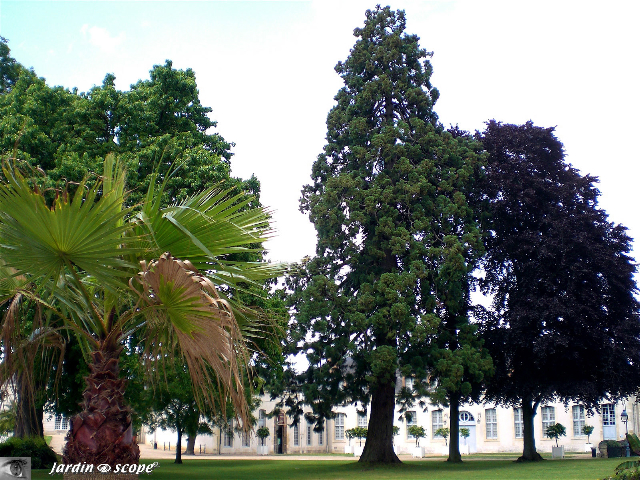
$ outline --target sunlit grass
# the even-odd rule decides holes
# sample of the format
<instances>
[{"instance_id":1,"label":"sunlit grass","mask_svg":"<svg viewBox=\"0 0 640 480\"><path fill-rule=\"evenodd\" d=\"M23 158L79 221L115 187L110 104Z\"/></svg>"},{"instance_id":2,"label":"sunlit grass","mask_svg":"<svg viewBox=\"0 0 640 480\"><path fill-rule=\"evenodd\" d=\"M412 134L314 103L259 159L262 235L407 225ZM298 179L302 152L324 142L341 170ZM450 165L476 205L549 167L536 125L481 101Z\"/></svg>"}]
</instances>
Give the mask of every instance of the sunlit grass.
<instances>
[{"instance_id":1,"label":"sunlit grass","mask_svg":"<svg viewBox=\"0 0 640 480\"><path fill-rule=\"evenodd\" d=\"M510 459L480 460L470 458L462 464L451 464L439 459L406 462L400 465L369 466L350 460L202 460L185 459L183 465L175 465L171 459L157 460L160 464L150 476L142 475L141 478L149 478L155 480L174 480L178 479L201 480L231 479L236 480L363 480L402 479L462 479L485 480L503 479L508 480L537 480L541 479L576 480L596 480L612 474L614 469L623 459L609 459L589 458L554 460L524 464L517 464ZM61 475L49 476L47 471L33 471L33 479L62 479ZM150 459L142 462L149 463Z\"/></svg>"}]
</instances>

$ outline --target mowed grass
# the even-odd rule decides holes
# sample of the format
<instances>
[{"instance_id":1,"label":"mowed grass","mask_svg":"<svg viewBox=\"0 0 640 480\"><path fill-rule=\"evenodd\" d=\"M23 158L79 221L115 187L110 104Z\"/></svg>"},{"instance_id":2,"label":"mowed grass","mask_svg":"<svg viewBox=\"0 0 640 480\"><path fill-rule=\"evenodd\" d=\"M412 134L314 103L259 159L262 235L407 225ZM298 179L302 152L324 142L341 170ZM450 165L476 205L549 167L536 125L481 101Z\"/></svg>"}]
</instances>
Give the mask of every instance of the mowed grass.
<instances>
[{"instance_id":1,"label":"mowed grass","mask_svg":"<svg viewBox=\"0 0 640 480\"><path fill-rule=\"evenodd\" d=\"M158 460L159 465L151 475L140 475L140 479L161 480L297 480L351 480L414 479L454 479L493 480L498 479L519 480L562 479L591 480L600 479L613 474L613 469L625 459L604 459L582 458L577 459L551 460L530 464L517 464L511 460L468 460L461 464L452 465L442 460L413 461L391 466L367 466L351 460L198 460L186 459L182 465L176 465L170 459ZM53 479L62 479L62 475L48 475L48 471L34 470L32 478L36 480ZM142 463L151 463L150 459Z\"/></svg>"}]
</instances>

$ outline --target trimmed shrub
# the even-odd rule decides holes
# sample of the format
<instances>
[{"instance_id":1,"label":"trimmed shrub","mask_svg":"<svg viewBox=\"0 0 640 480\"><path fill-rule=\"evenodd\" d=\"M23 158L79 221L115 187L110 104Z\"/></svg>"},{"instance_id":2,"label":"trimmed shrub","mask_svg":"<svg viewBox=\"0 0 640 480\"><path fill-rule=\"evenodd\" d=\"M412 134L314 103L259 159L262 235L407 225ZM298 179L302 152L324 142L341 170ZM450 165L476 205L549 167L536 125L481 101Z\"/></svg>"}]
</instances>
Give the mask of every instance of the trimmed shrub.
<instances>
[{"instance_id":1,"label":"trimmed shrub","mask_svg":"<svg viewBox=\"0 0 640 480\"><path fill-rule=\"evenodd\" d=\"M20 438L12 437L0 445L0 457L31 457L31 469L51 469L54 463L58 461L56 454L46 443L44 439L40 437L36 437Z\"/></svg>"}]
</instances>

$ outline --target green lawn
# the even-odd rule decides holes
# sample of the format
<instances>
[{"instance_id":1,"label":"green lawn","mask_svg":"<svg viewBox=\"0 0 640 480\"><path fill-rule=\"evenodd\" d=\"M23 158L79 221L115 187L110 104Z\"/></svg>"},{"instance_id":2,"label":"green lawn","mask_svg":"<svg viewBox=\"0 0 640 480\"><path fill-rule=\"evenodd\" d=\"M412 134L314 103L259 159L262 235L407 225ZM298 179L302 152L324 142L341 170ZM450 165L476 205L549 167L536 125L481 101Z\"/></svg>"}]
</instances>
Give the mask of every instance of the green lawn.
<instances>
[{"instance_id":1,"label":"green lawn","mask_svg":"<svg viewBox=\"0 0 640 480\"><path fill-rule=\"evenodd\" d=\"M614 469L623 459L605 459L583 458L579 459L549 460L532 464L517 464L510 460L469 460L460 465L451 465L439 460L413 461L396 466L367 467L351 460L312 460L308 461L294 460L187 460L181 465L176 465L170 460L159 460L160 466L148 477L142 474L139 479L168 480L184 479L193 480L271 480L313 480L317 479L336 480L426 479L432 480L441 479L505 480L599 479L612 474ZM33 480L62 479L61 475L49 476L45 470L33 471ZM142 462L149 463L149 459Z\"/></svg>"}]
</instances>

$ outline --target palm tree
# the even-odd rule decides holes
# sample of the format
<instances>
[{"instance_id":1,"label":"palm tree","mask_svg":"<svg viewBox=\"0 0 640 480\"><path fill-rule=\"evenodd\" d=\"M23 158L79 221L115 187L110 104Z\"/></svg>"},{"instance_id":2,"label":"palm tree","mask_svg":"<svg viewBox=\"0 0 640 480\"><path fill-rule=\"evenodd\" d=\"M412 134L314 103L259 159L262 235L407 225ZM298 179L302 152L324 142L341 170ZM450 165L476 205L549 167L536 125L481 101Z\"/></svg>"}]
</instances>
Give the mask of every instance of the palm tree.
<instances>
[{"instance_id":1,"label":"palm tree","mask_svg":"<svg viewBox=\"0 0 640 480\"><path fill-rule=\"evenodd\" d=\"M64 463L138 463L139 451L132 437L131 412L123 400L126 382L119 375L119 359L124 341L134 334L142 340L141 354L150 372L159 372L164 361L178 354L188 367L197 400L212 407L232 403L239 421L248 426L249 412L242 384L250 356L236 317L247 318L247 310L233 301L227 293L243 286L257 284L282 272L282 267L261 262L233 261L234 254L260 250L260 244L270 236L269 215L264 209L248 207L251 199L212 188L171 207L160 206L164 183L160 188L150 187L142 206L125 208L125 172L113 155L105 158L103 179L92 185L82 182L73 194L61 191L49 207L43 194L10 165L3 168L6 181L0 185L0 301L9 302L3 329L5 378L22 367L10 358L28 343L45 342L56 324L76 335L86 351L91 373L86 379L82 412L73 419L64 453ZM19 327L14 306L20 299L32 302L45 313L26 341L11 334Z\"/></svg>"}]
</instances>

